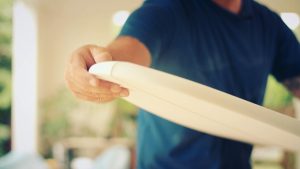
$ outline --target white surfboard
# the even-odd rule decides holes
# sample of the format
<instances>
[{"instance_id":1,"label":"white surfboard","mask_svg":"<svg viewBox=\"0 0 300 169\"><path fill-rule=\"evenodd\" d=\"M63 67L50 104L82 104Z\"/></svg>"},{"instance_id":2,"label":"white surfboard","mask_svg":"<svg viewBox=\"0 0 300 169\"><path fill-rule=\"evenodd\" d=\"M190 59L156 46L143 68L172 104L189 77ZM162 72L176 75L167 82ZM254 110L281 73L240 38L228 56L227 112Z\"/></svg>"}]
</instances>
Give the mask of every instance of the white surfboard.
<instances>
[{"instance_id":1,"label":"white surfboard","mask_svg":"<svg viewBox=\"0 0 300 169\"><path fill-rule=\"evenodd\" d=\"M275 145L293 151L300 151L300 121L290 117L268 109L225 93L186 79L149 68L126 62L104 62L93 65L89 71L93 74L102 79L120 84L120 85L129 89L130 95L124 99L154 114L183 126L213 135L254 144L269 145Z\"/></svg>"}]
</instances>

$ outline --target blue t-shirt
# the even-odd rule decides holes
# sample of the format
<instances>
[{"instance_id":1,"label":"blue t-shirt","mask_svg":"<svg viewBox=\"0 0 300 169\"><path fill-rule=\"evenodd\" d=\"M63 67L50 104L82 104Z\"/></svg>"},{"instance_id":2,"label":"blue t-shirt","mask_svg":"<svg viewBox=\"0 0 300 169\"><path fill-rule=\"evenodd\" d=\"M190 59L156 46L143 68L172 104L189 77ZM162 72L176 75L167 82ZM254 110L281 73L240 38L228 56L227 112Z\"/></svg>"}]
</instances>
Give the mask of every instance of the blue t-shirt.
<instances>
[{"instance_id":1,"label":"blue t-shirt","mask_svg":"<svg viewBox=\"0 0 300 169\"><path fill-rule=\"evenodd\" d=\"M217 5L211 0L146 0L142 6L133 12L122 29L119 36L130 36L136 38L148 48L152 57L152 67L156 69L180 76L203 84L260 105L263 99L268 74L272 74L280 81L300 75L300 46L295 36L282 21L279 16L265 7L252 0L244 0L239 15L234 14ZM141 109L138 119L137 164L138 169L251 169L250 158L253 145L218 137L195 131L178 125L163 119Z\"/></svg>"}]
</instances>

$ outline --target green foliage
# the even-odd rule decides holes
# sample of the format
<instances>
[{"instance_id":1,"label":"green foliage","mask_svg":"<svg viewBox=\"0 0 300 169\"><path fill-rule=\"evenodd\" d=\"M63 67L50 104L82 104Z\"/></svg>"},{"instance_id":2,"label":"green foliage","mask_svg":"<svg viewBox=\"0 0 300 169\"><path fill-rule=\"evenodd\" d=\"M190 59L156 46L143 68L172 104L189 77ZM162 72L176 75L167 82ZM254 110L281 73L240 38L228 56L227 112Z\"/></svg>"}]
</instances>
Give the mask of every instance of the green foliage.
<instances>
[{"instance_id":1,"label":"green foliage","mask_svg":"<svg viewBox=\"0 0 300 169\"><path fill-rule=\"evenodd\" d=\"M10 55L6 54L8 55L5 55L0 52L0 67L1 71L3 69L10 71L8 72L11 72L11 59ZM1 46L0 48L1 50Z\"/></svg>"},{"instance_id":2,"label":"green foliage","mask_svg":"<svg viewBox=\"0 0 300 169\"><path fill-rule=\"evenodd\" d=\"M9 71L5 69L0 69L0 108L2 109L6 109L10 107L11 105L11 75L10 71Z\"/></svg>"},{"instance_id":3,"label":"green foliage","mask_svg":"<svg viewBox=\"0 0 300 169\"><path fill-rule=\"evenodd\" d=\"M116 107L117 107L116 113L111 124L111 129L110 136L113 137L125 137L130 139L135 140L136 134L136 120L138 108L132 104L122 99L119 99L118 98Z\"/></svg>"},{"instance_id":4,"label":"green foliage","mask_svg":"<svg viewBox=\"0 0 300 169\"><path fill-rule=\"evenodd\" d=\"M44 124L41 127L41 132L45 137L55 139L59 139L63 137L68 135L67 128L68 130L68 117L67 113L72 111L77 104L75 98L71 95L69 91L65 89L61 89L57 94L50 98L44 101L41 106L43 107L44 112L42 112L40 120L41 120L41 124Z\"/></svg>"},{"instance_id":5,"label":"green foliage","mask_svg":"<svg viewBox=\"0 0 300 169\"><path fill-rule=\"evenodd\" d=\"M0 59L3 57L9 57L9 59L11 54L12 28L12 1L8 0L0 0Z\"/></svg>"},{"instance_id":6,"label":"green foliage","mask_svg":"<svg viewBox=\"0 0 300 169\"><path fill-rule=\"evenodd\" d=\"M11 22L12 10L12 5L13 1L9 0L0 0L0 18L8 22Z\"/></svg>"},{"instance_id":7,"label":"green foliage","mask_svg":"<svg viewBox=\"0 0 300 169\"><path fill-rule=\"evenodd\" d=\"M40 112L39 121L40 127L39 125L40 139L40 143L42 143L41 149L42 153L46 156L49 156L50 154L51 149L51 145L55 143L57 141L65 137L69 136L70 132L68 131L69 127L68 118L68 112L72 111L76 106L76 102L74 98L66 89L61 89L61 90L51 97L45 100L40 104L42 112Z\"/></svg>"},{"instance_id":8,"label":"green foliage","mask_svg":"<svg viewBox=\"0 0 300 169\"><path fill-rule=\"evenodd\" d=\"M292 96L282 84L278 83L274 77L273 76L269 76L267 85L266 92L263 105L266 107L273 109L280 109L285 107L291 104L292 98Z\"/></svg>"},{"instance_id":9,"label":"green foliage","mask_svg":"<svg viewBox=\"0 0 300 169\"><path fill-rule=\"evenodd\" d=\"M1 148L0 149L0 154L2 155L6 153L7 153L7 152L9 148L6 146L9 140L10 136L10 128L6 125L4 125L0 124L0 147L3 147Z\"/></svg>"},{"instance_id":10,"label":"green foliage","mask_svg":"<svg viewBox=\"0 0 300 169\"><path fill-rule=\"evenodd\" d=\"M11 109L11 56L12 22L12 0L0 0L0 156L8 152L10 148L9 144L10 140L10 131Z\"/></svg>"},{"instance_id":11,"label":"green foliage","mask_svg":"<svg viewBox=\"0 0 300 169\"><path fill-rule=\"evenodd\" d=\"M137 110L137 107L133 105L122 99L119 99L117 102L118 110L122 112L124 114L128 114L128 116L131 116L129 117L135 118Z\"/></svg>"},{"instance_id":12,"label":"green foliage","mask_svg":"<svg viewBox=\"0 0 300 169\"><path fill-rule=\"evenodd\" d=\"M97 104L78 100L73 96L69 90L63 87L55 94L42 101L40 105L40 111L41 109L39 120L40 124L39 128L40 134L40 143L42 143L40 149L43 155L47 157L51 157L51 146L55 143L63 140L69 137L102 137L106 138L115 137L125 137L134 140L135 138L136 128L135 123L137 108L123 100L120 99L113 103L103 104ZM79 113L84 116L80 116L81 120L86 121L90 119L89 115L95 118L101 118L102 111L107 111L107 107L114 107L115 105L117 109L113 109L112 115L104 125L100 124L104 120L99 119L99 127L98 125L92 127L88 124L78 123L74 122ZM101 127L107 128L107 130L101 130ZM99 116L94 116L96 112Z\"/></svg>"}]
</instances>

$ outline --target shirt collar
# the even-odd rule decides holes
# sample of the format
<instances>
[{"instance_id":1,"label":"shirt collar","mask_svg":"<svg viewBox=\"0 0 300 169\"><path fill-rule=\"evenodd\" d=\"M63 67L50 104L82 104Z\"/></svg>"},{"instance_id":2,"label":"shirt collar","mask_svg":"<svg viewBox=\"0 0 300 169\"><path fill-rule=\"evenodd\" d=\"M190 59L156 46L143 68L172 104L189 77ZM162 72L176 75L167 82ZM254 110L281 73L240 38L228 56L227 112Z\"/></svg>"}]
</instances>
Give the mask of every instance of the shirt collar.
<instances>
[{"instance_id":1,"label":"shirt collar","mask_svg":"<svg viewBox=\"0 0 300 169\"><path fill-rule=\"evenodd\" d=\"M243 18L250 18L252 17L254 13L253 8L253 0L242 0L242 4L241 11L239 15Z\"/></svg>"}]
</instances>

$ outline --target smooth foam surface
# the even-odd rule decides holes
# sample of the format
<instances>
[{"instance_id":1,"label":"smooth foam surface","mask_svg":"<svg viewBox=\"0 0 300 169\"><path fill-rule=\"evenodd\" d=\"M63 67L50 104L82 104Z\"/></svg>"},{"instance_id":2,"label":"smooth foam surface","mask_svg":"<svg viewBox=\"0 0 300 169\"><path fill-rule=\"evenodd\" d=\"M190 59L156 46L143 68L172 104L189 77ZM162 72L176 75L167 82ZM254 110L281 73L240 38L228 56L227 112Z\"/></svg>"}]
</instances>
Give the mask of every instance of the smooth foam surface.
<instances>
[{"instance_id":1,"label":"smooth foam surface","mask_svg":"<svg viewBox=\"0 0 300 169\"><path fill-rule=\"evenodd\" d=\"M135 105L163 118L184 126L203 132L218 136L241 141L254 144L269 145L273 145L294 151L300 151L300 121L290 117L268 109L236 97L200 84L186 79L149 68L126 62L113 62L107 62L99 63L92 66L89 71L93 74L102 79L117 83L129 89L130 95L124 99Z\"/></svg>"}]
</instances>

